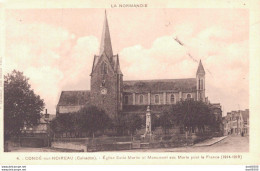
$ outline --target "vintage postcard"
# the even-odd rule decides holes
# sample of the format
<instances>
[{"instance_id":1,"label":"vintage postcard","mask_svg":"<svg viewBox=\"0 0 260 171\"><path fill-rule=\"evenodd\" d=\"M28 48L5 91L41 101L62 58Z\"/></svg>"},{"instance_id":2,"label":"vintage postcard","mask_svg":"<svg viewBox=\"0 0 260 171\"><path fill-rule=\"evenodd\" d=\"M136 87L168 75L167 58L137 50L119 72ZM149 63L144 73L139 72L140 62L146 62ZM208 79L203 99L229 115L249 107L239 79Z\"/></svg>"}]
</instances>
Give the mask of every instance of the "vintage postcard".
<instances>
[{"instance_id":1,"label":"vintage postcard","mask_svg":"<svg viewBox=\"0 0 260 171\"><path fill-rule=\"evenodd\" d=\"M92 1L67 3L66 2L56 3L50 1L42 2L23 2L1 2L1 104L1 129L0 164L16 164L20 165L31 164L242 164L253 165L260 164L259 132L260 128L259 105L259 25L259 1L238 2L222 1L215 2L203 1L185 3L181 1L139 1L110 1L96 2Z\"/></svg>"}]
</instances>

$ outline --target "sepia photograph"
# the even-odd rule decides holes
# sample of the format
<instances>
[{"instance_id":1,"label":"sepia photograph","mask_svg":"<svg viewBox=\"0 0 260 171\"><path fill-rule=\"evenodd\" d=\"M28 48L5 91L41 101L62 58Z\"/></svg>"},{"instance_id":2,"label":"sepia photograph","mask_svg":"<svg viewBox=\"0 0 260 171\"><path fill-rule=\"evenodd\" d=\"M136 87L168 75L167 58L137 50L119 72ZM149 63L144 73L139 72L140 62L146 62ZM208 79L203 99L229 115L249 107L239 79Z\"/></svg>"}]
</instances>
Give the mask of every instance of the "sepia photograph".
<instances>
[{"instance_id":1,"label":"sepia photograph","mask_svg":"<svg viewBox=\"0 0 260 171\"><path fill-rule=\"evenodd\" d=\"M60 153L79 152L87 153L106 152L135 152L232 153L249 152L250 123L249 90L249 10L240 8L145 8L147 4L125 8L112 3L110 8L59 8L5 9L5 52L3 74L4 102L3 100L4 148L4 153L21 152L56 152Z\"/></svg>"}]
</instances>

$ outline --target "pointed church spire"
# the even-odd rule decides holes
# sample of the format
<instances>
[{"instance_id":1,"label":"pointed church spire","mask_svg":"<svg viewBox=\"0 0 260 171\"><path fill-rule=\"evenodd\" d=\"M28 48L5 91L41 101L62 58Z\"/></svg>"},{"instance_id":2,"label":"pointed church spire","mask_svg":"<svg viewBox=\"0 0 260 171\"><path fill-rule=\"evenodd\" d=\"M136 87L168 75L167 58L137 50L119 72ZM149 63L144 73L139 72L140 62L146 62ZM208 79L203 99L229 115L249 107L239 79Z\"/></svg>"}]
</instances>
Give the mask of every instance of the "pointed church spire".
<instances>
[{"instance_id":1,"label":"pointed church spire","mask_svg":"<svg viewBox=\"0 0 260 171\"><path fill-rule=\"evenodd\" d=\"M205 72L204 68L200 59L199 65L197 71L197 76L199 74L203 74L204 76Z\"/></svg>"},{"instance_id":2,"label":"pointed church spire","mask_svg":"<svg viewBox=\"0 0 260 171\"><path fill-rule=\"evenodd\" d=\"M104 53L106 54L108 58L111 58L113 55L111 40L110 35L109 28L108 24L106 10L105 13L105 18L104 20L103 31L101 39L100 50L100 56Z\"/></svg>"}]
</instances>

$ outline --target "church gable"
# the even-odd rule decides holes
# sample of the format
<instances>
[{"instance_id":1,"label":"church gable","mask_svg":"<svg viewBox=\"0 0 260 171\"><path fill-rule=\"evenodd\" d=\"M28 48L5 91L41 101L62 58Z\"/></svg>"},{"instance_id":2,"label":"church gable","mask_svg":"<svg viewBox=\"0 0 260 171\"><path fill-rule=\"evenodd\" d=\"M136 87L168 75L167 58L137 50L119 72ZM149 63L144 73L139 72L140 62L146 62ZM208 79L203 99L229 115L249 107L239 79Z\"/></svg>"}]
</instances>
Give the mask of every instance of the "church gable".
<instances>
[{"instance_id":1,"label":"church gable","mask_svg":"<svg viewBox=\"0 0 260 171\"><path fill-rule=\"evenodd\" d=\"M91 75L94 73L101 73L104 68L103 69L104 64L106 64L106 68L107 72L106 70L107 73L106 74L112 75L108 73L110 73L114 74L114 70L111 64L111 63L105 54L103 54L103 55L99 57L97 56L96 55L94 59L94 63ZM98 60L97 63L95 60Z\"/></svg>"},{"instance_id":2,"label":"church gable","mask_svg":"<svg viewBox=\"0 0 260 171\"><path fill-rule=\"evenodd\" d=\"M108 65L109 69L114 73L120 74L122 75L121 69L120 68L119 59L118 55L114 55L111 59L110 61L108 57L106 57L108 56L104 54L101 56L96 56L95 54L94 58L92 70L91 74L91 76L93 72L96 72L96 68L100 68L100 65L104 62Z\"/></svg>"}]
</instances>

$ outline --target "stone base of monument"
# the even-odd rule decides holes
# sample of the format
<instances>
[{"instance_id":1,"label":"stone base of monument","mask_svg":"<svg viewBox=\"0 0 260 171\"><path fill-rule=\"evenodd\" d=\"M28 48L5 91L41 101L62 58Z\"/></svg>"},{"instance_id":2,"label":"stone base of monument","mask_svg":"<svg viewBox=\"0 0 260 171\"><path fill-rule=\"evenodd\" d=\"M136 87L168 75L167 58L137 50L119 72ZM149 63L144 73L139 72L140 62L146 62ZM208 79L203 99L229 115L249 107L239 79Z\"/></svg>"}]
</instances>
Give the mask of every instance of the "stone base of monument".
<instances>
[{"instance_id":1,"label":"stone base of monument","mask_svg":"<svg viewBox=\"0 0 260 171\"><path fill-rule=\"evenodd\" d=\"M113 143L109 143L111 144L107 143L99 144L90 145L86 146L89 148L87 148L88 152L103 151L107 151L124 150L131 150L132 148L132 142L117 142Z\"/></svg>"},{"instance_id":2,"label":"stone base of monument","mask_svg":"<svg viewBox=\"0 0 260 171\"><path fill-rule=\"evenodd\" d=\"M132 142L132 148L135 149L140 149L141 147L141 141L135 141L137 142Z\"/></svg>"},{"instance_id":3,"label":"stone base of monument","mask_svg":"<svg viewBox=\"0 0 260 171\"><path fill-rule=\"evenodd\" d=\"M132 142L117 142L115 146L116 150L131 150L132 148Z\"/></svg>"},{"instance_id":4,"label":"stone base of monument","mask_svg":"<svg viewBox=\"0 0 260 171\"><path fill-rule=\"evenodd\" d=\"M140 143L140 148L150 148L150 143Z\"/></svg>"},{"instance_id":5,"label":"stone base of monument","mask_svg":"<svg viewBox=\"0 0 260 171\"><path fill-rule=\"evenodd\" d=\"M52 142L52 143L51 147L55 149L65 150L66 152L66 150L69 151L79 151L86 152L87 150L87 146L83 144L75 142Z\"/></svg>"},{"instance_id":6,"label":"stone base of monument","mask_svg":"<svg viewBox=\"0 0 260 171\"><path fill-rule=\"evenodd\" d=\"M150 148L161 148L161 146L160 142L150 142L149 144Z\"/></svg>"}]
</instances>

